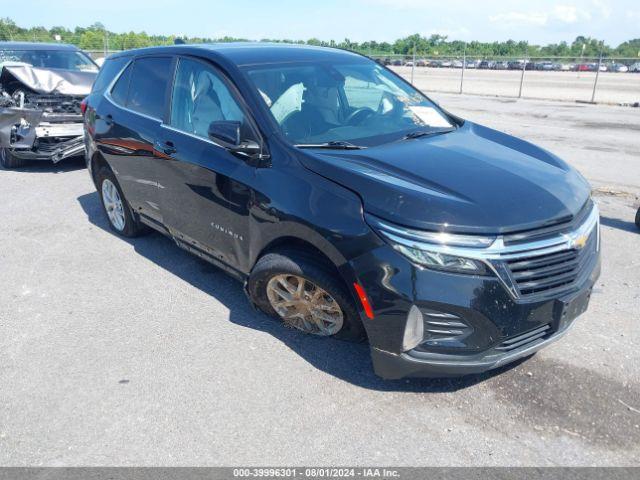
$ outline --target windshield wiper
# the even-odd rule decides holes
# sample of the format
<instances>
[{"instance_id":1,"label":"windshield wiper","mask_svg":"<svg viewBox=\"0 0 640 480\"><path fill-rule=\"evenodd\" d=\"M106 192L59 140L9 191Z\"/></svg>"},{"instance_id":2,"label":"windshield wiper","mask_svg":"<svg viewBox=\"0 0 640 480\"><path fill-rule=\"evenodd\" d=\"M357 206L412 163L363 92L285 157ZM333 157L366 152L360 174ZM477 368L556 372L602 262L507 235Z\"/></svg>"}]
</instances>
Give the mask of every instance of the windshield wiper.
<instances>
[{"instance_id":1,"label":"windshield wiper","mask_svg":"<svg viewBox=\"0 0 640 480\"><path fill-rule=\"evenodd\" d=\"M368 147L356 145L346 141L328 141L330 142L315 144L296 144L295 146L299 148L315 148L334 149L353 150L360 149L364 149Z\"/></svg>"},{"instance_id":2,"label":"windshield wiper","mask_svg":"<svg viewBox=\"0 0 640 480\"><path fill-rule=\"evenodd\" d=\"M411 132L405 135L402 139L403 140L419 138L428 136L432 136L449 133L455 130L454 128L449 128L451 129L435 130L423 131L419 131Z\"/></svg>"}]
</instances>

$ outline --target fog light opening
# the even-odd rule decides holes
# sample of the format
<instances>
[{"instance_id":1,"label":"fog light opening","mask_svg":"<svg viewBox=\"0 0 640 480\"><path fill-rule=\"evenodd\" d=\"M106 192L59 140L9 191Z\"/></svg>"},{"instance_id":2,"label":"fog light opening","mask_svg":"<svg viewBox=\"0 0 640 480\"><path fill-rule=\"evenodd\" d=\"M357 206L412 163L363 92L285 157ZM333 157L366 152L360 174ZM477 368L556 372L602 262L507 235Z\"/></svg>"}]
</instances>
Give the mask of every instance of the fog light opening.
<instances>
[{"instance_id":1,"label":"fog light opening","mask_svg":"<svg viewBox=\"0 0 640 480\"><path fill-rule=\"evenodd\" d=\"M423 315L417 306L413 305L408 314L403 339L403 351L407 351L413 349L423 341L424 333L424 326Z\"/></svg>"}]
</instances>

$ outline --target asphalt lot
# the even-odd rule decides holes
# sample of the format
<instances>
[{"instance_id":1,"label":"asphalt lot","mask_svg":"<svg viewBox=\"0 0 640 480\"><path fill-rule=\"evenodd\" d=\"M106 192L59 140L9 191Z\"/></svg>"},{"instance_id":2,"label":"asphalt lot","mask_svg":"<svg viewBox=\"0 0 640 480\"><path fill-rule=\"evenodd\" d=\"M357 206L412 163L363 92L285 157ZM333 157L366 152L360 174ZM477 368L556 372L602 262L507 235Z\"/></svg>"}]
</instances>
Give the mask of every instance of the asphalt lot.
<instances>
[{"instance_id":1,"label":"asphalt lot","mask_svg":"<svg viewBox=\"0 0 640 480\"><path fill-rule=\"evenodd\" d=\"M526 71L522 94L524 98L591 101L596 72L587 72ZM464 93L473 94L518 97L522 71L465 69L463 88ZM615 104L640 102L640 74L632 73L600 72L595 101ZM415 67L414 80L416 86L427 91L435 91L459 93L461 69L445 68ZM406 79L411 78L411 67L391 67Z\"/></svg>"},{"instance_id":2,"label":"asphalt lot","mask_svg":"<svg viewBox=\"0 0 640 480\"><path fill-rule=\"evenodd\" d=\"M96 193L81 162L32 166L16 171L0 171L0 279L0 465L8 465L504 465L640 465L640 275L640 234L633 225L640 175L638 149L639 109L435 95L444 106L464 117L514 133L547 147L577 166L600 191L596 198L602 209L603 272L587 312L564 339L525 362L486 375L454 380L383 381L373 375L366 346L303 336L251 310L238 283L181 250L157 233L128 242L110 233Z\"/></svg>"}]
</instances>

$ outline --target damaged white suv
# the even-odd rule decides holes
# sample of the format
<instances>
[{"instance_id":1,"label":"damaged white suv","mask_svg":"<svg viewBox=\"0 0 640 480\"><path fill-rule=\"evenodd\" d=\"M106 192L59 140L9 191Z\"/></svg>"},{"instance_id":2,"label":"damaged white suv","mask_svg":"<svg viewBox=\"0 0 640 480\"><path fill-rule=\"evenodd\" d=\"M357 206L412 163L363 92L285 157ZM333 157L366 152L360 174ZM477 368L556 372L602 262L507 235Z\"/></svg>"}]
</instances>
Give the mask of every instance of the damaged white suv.
<instances>
[{"instance_id":1,"label":"damaged white suv","mask_svg":"<svg viewBox=\"0 0 640 480\"><path fill-rule=\"evenodd\" d=\"M36 43L0 42L0 164L5 168L17 168L29 160L41 160L57 162L66 158L84 155L82 112L82 100L90 91L98 72L98 67L88 55L73 45Z\"/></svg>"}]
</instances>

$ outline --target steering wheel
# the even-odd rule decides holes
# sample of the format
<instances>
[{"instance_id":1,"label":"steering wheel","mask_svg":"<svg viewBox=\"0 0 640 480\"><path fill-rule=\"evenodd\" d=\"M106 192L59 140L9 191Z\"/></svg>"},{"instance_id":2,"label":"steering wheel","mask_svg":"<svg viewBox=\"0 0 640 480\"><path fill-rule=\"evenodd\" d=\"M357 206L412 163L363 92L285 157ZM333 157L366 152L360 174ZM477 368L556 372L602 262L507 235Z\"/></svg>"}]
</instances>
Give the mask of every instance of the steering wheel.
<instances>
[{"instance_id":1,"label":"steering wheel","mask_svg":"<svg viewBox=\"0 0 640 480\"><path fill-rule=\"evenodd\" d=\"M345 123L349 125L356 125L360 123L370 116L375 114L375 111L368 107L360 107L355 110L346 118Z\"/></svg>"}]
</instances>

